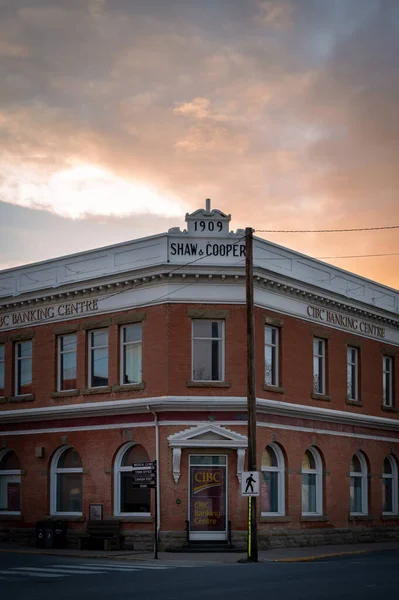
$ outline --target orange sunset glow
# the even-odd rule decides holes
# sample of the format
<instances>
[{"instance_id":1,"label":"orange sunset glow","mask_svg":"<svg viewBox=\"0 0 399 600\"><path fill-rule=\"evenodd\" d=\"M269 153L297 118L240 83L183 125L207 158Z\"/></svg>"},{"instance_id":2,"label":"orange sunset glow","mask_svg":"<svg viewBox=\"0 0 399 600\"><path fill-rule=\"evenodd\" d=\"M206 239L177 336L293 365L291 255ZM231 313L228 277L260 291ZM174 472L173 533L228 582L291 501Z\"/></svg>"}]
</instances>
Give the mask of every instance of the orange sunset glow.
<instances>
[{"instance_id":1,"label":"orange sunset glow","mask_svg":"<svg viewBox=\"0 0 399 600\"><path fill-rule=\"evenodd\" d=\"M0 0L0 269L167 231L171 227L184 225L184 214L205 205L205 198L212 198L212 206L232 215L231 229L251 226L257 230L319 230L391 227L372 231L324 233L276 233L258 231L257 235L392 287L399 287L399 227L399 151L399 68L399 3L394 0L184 0Z\"/></svg>"}]
</instances>

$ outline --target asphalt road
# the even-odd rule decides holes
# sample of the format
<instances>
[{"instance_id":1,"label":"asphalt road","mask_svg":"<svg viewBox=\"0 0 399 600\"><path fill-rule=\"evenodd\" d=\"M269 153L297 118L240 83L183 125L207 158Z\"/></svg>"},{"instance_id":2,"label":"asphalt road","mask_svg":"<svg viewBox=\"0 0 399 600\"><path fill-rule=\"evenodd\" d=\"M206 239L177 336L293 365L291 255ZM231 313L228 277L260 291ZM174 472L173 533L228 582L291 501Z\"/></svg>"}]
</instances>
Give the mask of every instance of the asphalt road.
<instances>
[{"instance_id":1,"label":"asphalt road","mask_svg":"<svg viewBox=\"0 0 399 600\"><path fill-rule=\"evenodd\" d=\"M298 563L218 564L202 564L183 561L138 561L91 559L84 559L0 552L0 599L5 600L63 600L72 598L76 600L154 600L250 600L260 598L270 600L301 600L330 599L367 600L379 598L397 598L399 585L399 551L388 551ZM212 561L211 555L204 555L204 561Z\"/></svg>"}]
</instances>

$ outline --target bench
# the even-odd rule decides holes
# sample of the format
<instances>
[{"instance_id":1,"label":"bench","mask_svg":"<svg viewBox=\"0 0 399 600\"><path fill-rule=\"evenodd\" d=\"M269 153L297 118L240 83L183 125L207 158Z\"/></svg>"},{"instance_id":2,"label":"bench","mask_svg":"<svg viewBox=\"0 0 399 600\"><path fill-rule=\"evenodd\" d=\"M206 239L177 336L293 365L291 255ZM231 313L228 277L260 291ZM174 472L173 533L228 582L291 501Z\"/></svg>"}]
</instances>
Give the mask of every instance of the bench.
<instances>
[{"instance_id":1,"label":"bench","mask_svg":"<svg viewBox=\"0 0 399 600\"><path fill-rule=\"evenodd\" d=\"M120 549L120 522L116 520L90 520L87 522L86 533L78 537L78 548L82 550L84 546L91 548L96 547L96 549L101 546L104 550L110 550L114 545L114 549Z\"/></svg>"}]
</instances>

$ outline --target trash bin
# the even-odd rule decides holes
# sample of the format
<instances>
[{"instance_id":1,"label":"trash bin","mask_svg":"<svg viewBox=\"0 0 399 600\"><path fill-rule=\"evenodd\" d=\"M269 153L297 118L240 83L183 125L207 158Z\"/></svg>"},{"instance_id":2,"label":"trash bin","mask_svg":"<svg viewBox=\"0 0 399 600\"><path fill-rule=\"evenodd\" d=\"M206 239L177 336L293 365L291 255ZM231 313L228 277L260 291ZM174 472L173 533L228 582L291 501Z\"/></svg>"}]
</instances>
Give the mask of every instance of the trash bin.
<instances>
[{"instance_id":1,"label":"trash bin","mask_svg":"<svg viewBox=\"0 0 399 600\"><path fill-rule=\"evenodd\" d=\"M67 530L66 523L61 521L38 521L36 524L36 548L66 548L66 534Z\"/></svg>"},{"instance_id":2,"label":"trash bin","mask_svg":"<svg viewBox=\"0 0 399 600\"><path fill-rule=\"evenodd\" d=\"M45 546L45 522L43 521L38 521L36 524L36 548L44 548Z\"/></svg>"}]
</instances>

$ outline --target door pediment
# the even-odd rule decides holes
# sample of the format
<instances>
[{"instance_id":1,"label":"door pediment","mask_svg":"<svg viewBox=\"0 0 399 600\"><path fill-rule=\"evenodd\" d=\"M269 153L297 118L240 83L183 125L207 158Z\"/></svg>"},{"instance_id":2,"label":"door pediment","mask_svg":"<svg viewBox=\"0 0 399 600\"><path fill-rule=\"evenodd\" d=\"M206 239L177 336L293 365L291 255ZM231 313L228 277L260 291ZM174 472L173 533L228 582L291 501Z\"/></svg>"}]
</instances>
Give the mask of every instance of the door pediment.
<instances>
[{"instance_id":1,"label":"door pediment","mask_svg":"<svg viewBox=\"0 0 399 600\"><path fill-rule=\"evenodd\" d=\"M241 474L244 470L245 456L245 450L248 444L246 436L221 426L207 423L202 425L198 425L193 427L169 436L168 439L169 446L173 448L173 476L176 484L180 477L181 453L183 448L200 448L204 449L215 448L229 448L237 450L237 475L239 482L241 479Z\"/></svg>"}]
</instances>

